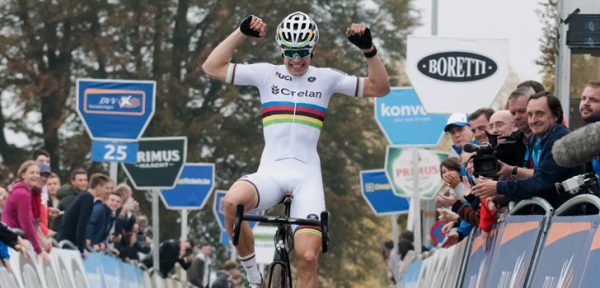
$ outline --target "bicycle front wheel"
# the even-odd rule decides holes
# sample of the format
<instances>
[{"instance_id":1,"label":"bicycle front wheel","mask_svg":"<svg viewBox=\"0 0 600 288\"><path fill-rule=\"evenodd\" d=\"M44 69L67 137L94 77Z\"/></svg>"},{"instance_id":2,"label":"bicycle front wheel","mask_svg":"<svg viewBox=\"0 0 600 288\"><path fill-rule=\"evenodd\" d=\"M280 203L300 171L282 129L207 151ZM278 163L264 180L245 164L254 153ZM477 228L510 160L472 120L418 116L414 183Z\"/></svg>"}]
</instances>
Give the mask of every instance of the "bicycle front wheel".
<instances>
[{"instance_id":1,"label":"bicycle front wheel","mask_svg":"<svg viewBox=\"0 0 600 288\"><path fill-rule=\"evenodd\" d=\"M270 270L269 283L268 287L273 288L291 288L291 287L288 282L289 277L287 268L285 267L283 263L276 262L271 265Z\"/></svg>"}]
</instances>

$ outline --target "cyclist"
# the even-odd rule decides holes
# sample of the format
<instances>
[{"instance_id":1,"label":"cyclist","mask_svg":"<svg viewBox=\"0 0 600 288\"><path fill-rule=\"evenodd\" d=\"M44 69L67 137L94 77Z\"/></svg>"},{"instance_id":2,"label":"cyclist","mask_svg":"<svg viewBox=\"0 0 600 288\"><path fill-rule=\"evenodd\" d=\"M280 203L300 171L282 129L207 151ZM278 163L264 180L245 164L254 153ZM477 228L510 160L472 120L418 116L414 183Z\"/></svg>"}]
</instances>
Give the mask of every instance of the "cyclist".
<instances>
[{"instance_id":1,"label":"cyclist","mask_svg":"<svg viewBox=\"0 0 600 288\"><path fill-rule=\"evenodd\" d=\"M368 77L364 78L349 75L333 69L310 66L320 34L317 25L306 13L294 12L283 19L277 28L275 39L282 52L283 65L274 65L266 63L246 64L232 64L230 60L236 47L248 37L264 38L267 24L255 16L247 17L240 26L214 49L202 65L203 70L213 78L236 85L253 85L259 89L261 99L265 145L257 172L243 177L234 183L223 200L226 228L232 236L237 203L243 204L246 211L256 209L263 210L277 205L287 192L293 194L290 217L316 219L325 208L319 157L317 151L317 143L331 94L337 93L358 97L374 97L386 95L389 91L389 77L372 41L370 30L365 25L353 23L346 31L349 41L359 47L367 58ZM317 269L321 243L321 233L317 227L294 227L295 255L299 287L318 287ZM236 248L251 284L262 284L262 277L255 262L253 234L248 224L243 222L239 242Z\"/></svg>"}]
</instances>

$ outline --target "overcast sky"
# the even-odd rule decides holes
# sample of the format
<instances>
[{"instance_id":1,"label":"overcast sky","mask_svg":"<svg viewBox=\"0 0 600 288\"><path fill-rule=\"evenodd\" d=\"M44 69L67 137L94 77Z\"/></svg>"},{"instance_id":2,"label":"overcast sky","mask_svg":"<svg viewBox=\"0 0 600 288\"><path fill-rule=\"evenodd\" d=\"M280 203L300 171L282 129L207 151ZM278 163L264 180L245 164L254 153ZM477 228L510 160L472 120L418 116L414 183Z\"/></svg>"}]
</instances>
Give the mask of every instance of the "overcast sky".
<instances>
[{"instance_id":1,"label":"overcast sky","mask_svg":"<svg viewBox=\"0 0 600 288\"><path fill-rule=\"evenodd\" d=\"M510 42L510 64L521 80L541 80L540 68L533 62L541 56L539 40L542 36L542 24L535 10L542 9L541 0L439 0L438 16L438 36L469 38L508 38ZM421 21L423 25L416 30L414 35L423 36L431 35L431 0L413 0L416 8L421 11Z\"/></svg>"}]
</instances>

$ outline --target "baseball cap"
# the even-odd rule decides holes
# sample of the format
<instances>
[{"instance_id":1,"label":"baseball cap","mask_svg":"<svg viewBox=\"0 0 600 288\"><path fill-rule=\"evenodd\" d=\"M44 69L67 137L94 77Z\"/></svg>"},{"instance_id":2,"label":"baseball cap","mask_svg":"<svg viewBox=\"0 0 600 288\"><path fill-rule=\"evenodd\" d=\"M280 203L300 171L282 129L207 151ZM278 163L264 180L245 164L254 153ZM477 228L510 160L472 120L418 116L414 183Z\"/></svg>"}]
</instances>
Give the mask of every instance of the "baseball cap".
<instances>
[{"instance_id":1,"label":"baseball cap","mask_svg":"<svg viewBox=\"0 0 600 288\"><path fill-rule=\"evenodd\" d=\"M46 174L46 175L51 173L51 169L50 166L43 163L38 163L38 164L40 171L40 175L42 175Z\"/></svg>"},{"instance_id":2,"label":"baseball cap","mask_svg":"<svg viewBox=\"0 0 600 288\"><path fill-rule=\"evenodd\" d=\"M468 125L468 115L465 113L453 113L448 119L447 123L444 129L445 133L446 132L450 129L451 125L462 127L466 125Z\"/></svg>"}]
</instances>

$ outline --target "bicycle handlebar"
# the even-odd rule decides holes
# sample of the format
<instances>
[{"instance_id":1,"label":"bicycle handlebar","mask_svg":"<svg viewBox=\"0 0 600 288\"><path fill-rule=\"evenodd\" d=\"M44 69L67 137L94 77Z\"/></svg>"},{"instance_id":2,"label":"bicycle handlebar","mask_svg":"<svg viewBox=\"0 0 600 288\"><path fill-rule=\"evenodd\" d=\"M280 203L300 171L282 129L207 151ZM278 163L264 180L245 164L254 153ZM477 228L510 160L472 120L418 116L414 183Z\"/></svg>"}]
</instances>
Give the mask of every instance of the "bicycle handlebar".
<instances>
[{"instance_id":1,"label":"bicycle handlebar","mask_svg":"<svg viewBox=\"0 0 600 288\"><path fill-rule=\"evenodd\" d=\"M253 215L243 215L242 219L249 221L254 221L270 223L285 224L302 225L317 226L321 226L321 221L312 219L292 218L281 216L275 216Z\"/></svg>"}]
</instances>

